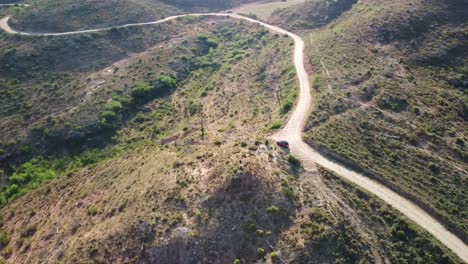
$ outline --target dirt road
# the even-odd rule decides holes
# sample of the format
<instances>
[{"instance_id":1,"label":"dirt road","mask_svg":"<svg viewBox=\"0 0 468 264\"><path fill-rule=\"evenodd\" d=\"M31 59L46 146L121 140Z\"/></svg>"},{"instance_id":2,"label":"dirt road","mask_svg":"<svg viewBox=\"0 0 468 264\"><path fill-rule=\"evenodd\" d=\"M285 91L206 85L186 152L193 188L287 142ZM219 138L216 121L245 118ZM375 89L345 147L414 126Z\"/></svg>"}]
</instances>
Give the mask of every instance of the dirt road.
<instances>
[{"instance_id":1,"label":"dirt road","mask_svg":"<svg viewBox=\"0 0 468 264\"><path fill-rule=\"evenodd\" d=\"M300 85L300 93L299 100L295 109L285 127L272 137L276 139L284 139L289 141L292 153L302 160L306 168L314 168L317 164L334 172L345 179L356 184L362 188L374 194L405 215L414 222L429 232L442 243L456 254L463 260L468 263L468 248L466 244L452 233L447 230L444 226L422 209L410 201L381 184L361 174L355 172L326 158L308 146L302 139L302 131L306 121L310 113L311 99L309 77L304 66L304 41L297 35L275 26L235 14L221 13L205 13L201 14L192 14L172 16L161 20L151 22L127 24L114 27L59 33L37 33L19 32L11 28L8 24L9 16L0 20L0 28L9 33L33 36L60 36L105 31L114 28L121 28L159 24L185 16L209 16L228 17L245 20L250 22L259 24L274 32L287 35L295 40L294 62Z\"/></svg>"}]
</instances>

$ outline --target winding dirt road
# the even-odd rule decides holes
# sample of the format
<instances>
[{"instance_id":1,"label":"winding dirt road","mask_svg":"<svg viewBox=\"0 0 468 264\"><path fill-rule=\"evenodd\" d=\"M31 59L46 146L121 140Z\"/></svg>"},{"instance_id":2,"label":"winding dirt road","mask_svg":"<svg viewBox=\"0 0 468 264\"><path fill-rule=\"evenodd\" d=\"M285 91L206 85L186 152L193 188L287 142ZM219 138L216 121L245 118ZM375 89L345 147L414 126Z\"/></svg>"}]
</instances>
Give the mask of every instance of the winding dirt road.
<instances>
[{"instance_id":1,"label":"winding dirt road","mask_svg":"<svg viewBox=\"0 0 468 264\"><path fill-rule=\"evenodd\" d=\"M452 233L447 230L444 226L422 209L407 199L403 197L381 184L367 177L328 159L317 152L307 145L302 139L302 131L306 121L310 113L311 99L309 77L304 66L304 42L301 37L278 27L271 25L246 17L235 14L221 13L204 13L200 14L190 14L173 16L160 20L151 22L127 24L113 27L58 33L38 33L20 32L11 28L8 23L9 17L6 17L0 20L0 28L6 32L12 34L17 34L31 36L61 36L104 31L114 28L123 28L159 24L182 17L191 16L208 16L229 17L248 21L253 23L257 23L274 32L287 35L295 40L294 62L300 85L300 93L299 100L295 109L284 128L271 137L275 139L284 139L289 141L292 153L302 160L306 168L314 168L317 164L323 167L334 172L345 179L356 184L362 188L374 194L405 215L414 222L426 230L457 255L468 264L468 248L466 244Z\"/></svg>"}]
</instances>

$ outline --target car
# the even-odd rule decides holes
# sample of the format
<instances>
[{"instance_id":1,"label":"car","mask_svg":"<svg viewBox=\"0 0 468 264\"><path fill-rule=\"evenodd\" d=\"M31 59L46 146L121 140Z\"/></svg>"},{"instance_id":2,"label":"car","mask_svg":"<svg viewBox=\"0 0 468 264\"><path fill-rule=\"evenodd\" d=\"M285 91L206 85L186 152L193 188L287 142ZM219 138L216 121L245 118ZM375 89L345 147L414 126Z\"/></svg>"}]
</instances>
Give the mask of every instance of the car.
<instances>
[{"instance_id":1,"label":"car","mask_svg":"<svg viewBox=\"0 0 468 264\"><path fill-rule=\"evenodd\" d=\"M279 141L277 141L277 145L283 148L289 149L289 143L287 141L283 140Z\"/></svg>"}]
</instances>

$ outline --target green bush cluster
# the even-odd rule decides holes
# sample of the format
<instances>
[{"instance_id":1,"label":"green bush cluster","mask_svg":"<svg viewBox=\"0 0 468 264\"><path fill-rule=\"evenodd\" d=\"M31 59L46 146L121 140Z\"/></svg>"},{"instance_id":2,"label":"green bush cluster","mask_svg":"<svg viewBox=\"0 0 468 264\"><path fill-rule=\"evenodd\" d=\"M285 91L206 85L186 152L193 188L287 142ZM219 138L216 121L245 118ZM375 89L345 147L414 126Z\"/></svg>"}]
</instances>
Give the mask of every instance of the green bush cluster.
<instances>
[{"instance_id":1,"label":"green bush cluster","mask_svg":"<svg viewBox=\"0 0 468 264\"><path fill-rule=\"evenodd\" d=\"M10 176L4 188L0 193L0 205L3 207L6 203L15 199L29 190L36 187L41 183L49 180L55 177L56 172L50 168L50 164L45 160L41 158L37 158L25 163L20 167L15 169L14 173Z\"/></svg>"},{"instance_id":2,"label":"green bush cluster","mask_svg":"<svg viewBox=\"0 0 468 264\"><path fill-rule=\"evenodd\" d=\"M271 123L269 128L271 129L269 130L275 130L281 128L282 124L281 121L275 121Z\"/></svg>"},{"instance_id":3,"label":"green bush cluster","mask_svg":"<svg viewBox=\"0 0 468 264\"><path fill-rule=\"evenodd\" d=\"M293 89L291 89L287 96L283 99L281 105L280 110L280 114L283 115L287 114L292 108L297 97L297 92Z\"/></svg>"},{"instance_id":4,"label":"green bush cluster","mask_svg":"<svg viewBox=\"0 0 468 264\"><path fill-rule=\"evenodd\" d=\"M101 129L114 129L116 124L120 117L121 113L131 108L147 102L155 98L160 97L174 90L178 84L176 80L173 76L160 75L156 80L151 83L145 82L136 82L131 89L130 97L126 96L122 97L117 96L105 106L105 110L101 114L99 125Z\"/></svg>"},{"instance_id":5,"label":"green bush cluster","mask_svg":"<svg viewBox=\"0 0 468 264\"><path fill-rule=\"evenodd\" d=\"M279 212L280 209L276 206L271 206L269 207L265 210L269 213L275 213Z\"/></svg>"}]
</instances>

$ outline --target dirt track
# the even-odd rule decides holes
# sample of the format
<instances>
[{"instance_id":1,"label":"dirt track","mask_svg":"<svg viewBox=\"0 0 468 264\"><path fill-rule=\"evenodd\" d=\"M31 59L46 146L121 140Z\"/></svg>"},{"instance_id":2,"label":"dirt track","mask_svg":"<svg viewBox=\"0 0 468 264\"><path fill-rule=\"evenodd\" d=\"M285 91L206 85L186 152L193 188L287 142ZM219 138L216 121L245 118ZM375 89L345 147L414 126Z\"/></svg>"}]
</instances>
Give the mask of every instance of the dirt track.
<instances>
[{"instance_id":1,"label":"dirt track","mask_svg":"<svg viewBox=\"0 0 468 264\"><path fill-rule=\"evenodd\" d=\"M60 36L103 31L109 30L113 28L121 28L159 24L185 16L221 16L244 20L261 25L276 33L285 34L294 39L295 45L294 62L300 85L300 96L296 107L285 127L273 136L274 139L284 139L289 141L292 153L302 160L306 168L314 168L317 164L330 170L347 180L374 194L405 215L414 222L429 232L442 243L456 254L463 260L468 263L468 248L466 244L452 233L447 230L444 226L422 209L407 199L403 197L381 184L361 174L355 172L326 158L314 150L302 140L302 131L306 121L310 113L311 99L309 77L304 66L304 41L297 35L275 26L271 25L249 18L235 14L221 13L205 13L201 14L192 14L173 16L160 20L151 22L127 24L119 26L70 32L56 33L39 33L17 32L8 25L9 16L0 20L0 28L8 33L32 36Z\"/></svg>"}]
</instances>

